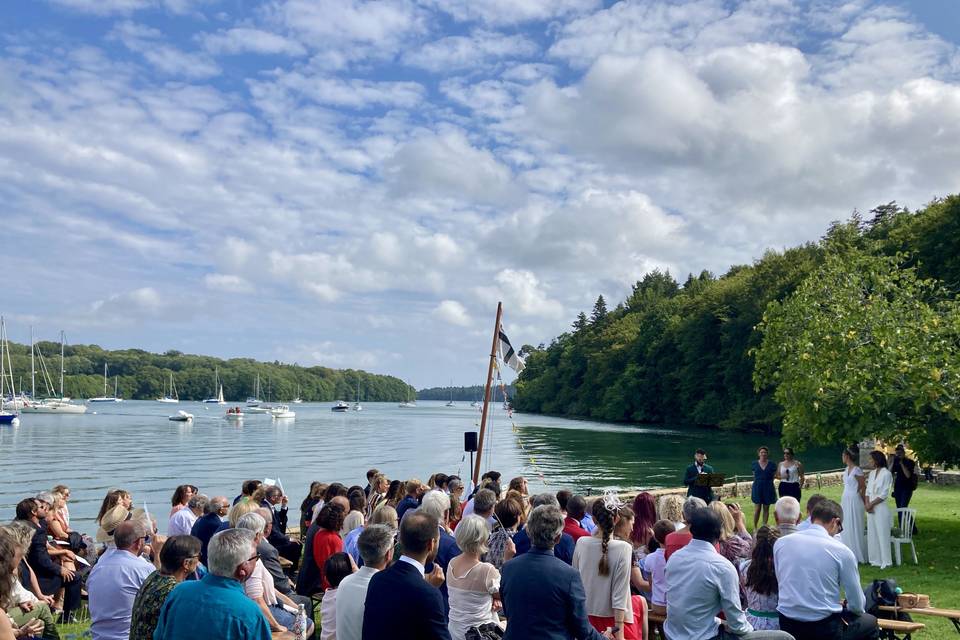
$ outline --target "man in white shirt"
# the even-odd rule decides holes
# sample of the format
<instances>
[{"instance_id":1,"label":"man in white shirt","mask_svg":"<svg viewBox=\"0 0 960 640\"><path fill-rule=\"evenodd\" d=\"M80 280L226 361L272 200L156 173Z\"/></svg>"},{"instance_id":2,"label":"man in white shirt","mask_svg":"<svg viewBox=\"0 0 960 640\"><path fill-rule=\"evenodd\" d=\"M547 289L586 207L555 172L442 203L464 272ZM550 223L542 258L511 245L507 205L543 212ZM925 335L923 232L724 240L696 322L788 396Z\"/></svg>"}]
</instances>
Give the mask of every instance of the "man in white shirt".
<instances>
[{"instance_id":1,"label":"man in white shirt","mask_svg":"<svg viewBox=\"0 0 960 640\"><path fill-rule=\"evenodd\" d=\"M141 557L147 534L146 530L139 521L131 520L120 523L113 532L116 549L107 551L94 566L88 577L86 585L88 593L92 635L94 640L129 640L133 603L145 579L158 568Z\"/></svg>"},{"instance_id":2,"label":"man in white shirt","mask_svg":"<svg viewBox=\"0 0 960 640\"><path fill-rule=\"evenodd\" d=\"M168 525L168 537L179 535L190 535L193 525L203 513L209 503L209 499L206 495L200 494L196 494L189 499L187 507L178 510L170 517Z\"/></svg>"},{"instance_id":3,"label":"man in white shirt","mask_svg":"<svg viewBox=\"0 0 960 640\"><path fill-rule=\"evenodd\" d=\"M365 602L370 579L373 575L382 570L390 563L393 557L394 541L394 529L386 525L367 525L359 536L357 544L364 566L357 571L343 579L337 591L336 624L338 640L361 640Z\"/></svg>"},{"instance_id":4,"label":"man in white shirt","mask_svg":"<svg viewBox=\"0 0 960 640\"><path fill-rule=\"evenodd\" d=\"M789 635L779 631L755 631L746 618L739 599L739 577L733 565L716 551L715 546L720 539L722 524L719 516L709 508L699 508L688 517L689 529L694 539L672 555L666 566L667 599L667 619L663 629L670 640L727 640L735 638L749 640L791 640ZM723 625L716 615L721 609L727 618Z\"/></svg>"},{"instance_id":5,"label":"man in white shirt","mask_svg":"<svg viewBox=\"0 0 960 640\"><path fill-rule=\"evenodd\" d=\"M789 496L783 496L776 501L774 512L774 518L781 537L793 534L799 530L797 524L800 519L800 505L796 498Z\"/></svg>"},{"instance_id":6,"label":"man in white shirt","mask_svg":"<svg viewBox=\"0 0 960 640\"><path fill-rule=\"evenodd\" d=\"M779 601L780 627L799 640L856 640L877 638L879 633L875 616L864 613L865 599L859 576L857 561L852 551L839 540L834 538L842 529L842 511L840 505L831 500L823 499L814 506L810 514L811 524L808 529L777 540L774 547L775 569L779 585ZM841 603L841 587L847 599L846 610Z\"/></svg>"}]
</instances>

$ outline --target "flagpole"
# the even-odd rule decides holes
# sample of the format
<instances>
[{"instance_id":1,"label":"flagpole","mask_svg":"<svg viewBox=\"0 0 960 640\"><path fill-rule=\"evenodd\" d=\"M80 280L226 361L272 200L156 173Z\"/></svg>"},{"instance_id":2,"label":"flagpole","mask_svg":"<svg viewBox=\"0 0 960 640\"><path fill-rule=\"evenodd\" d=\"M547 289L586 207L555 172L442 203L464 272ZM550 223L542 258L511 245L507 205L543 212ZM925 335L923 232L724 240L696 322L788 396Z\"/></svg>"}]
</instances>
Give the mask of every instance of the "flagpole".
<instances>
[{"instance_id":1,"label":"flagpole","mask_svg":"<svg viewBox=\"0 0 960 640\"><path fill-rule=\"evenodd\" d=\"M502 302L498 302L495 325L493 333L493 338L486 382L481 418L477 452L473 474L473 485L476 490L480 477L481 462L484 442L485 429L488 415L493 373L496 357L502 313Z\"/></svg>"}]
</instances>

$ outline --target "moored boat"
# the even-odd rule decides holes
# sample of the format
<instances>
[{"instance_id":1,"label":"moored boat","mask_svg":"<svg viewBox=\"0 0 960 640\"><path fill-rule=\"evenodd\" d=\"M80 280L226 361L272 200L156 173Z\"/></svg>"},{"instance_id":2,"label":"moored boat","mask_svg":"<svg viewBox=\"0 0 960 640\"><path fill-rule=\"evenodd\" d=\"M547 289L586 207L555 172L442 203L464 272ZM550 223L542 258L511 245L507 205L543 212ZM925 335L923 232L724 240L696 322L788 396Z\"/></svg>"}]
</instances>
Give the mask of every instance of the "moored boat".
<instances>
[{"instance_id":1,"label":"moored boat","mask_svg":"<svg viewBox=\"0 0 960 640\"><path fill-rule=\"evenodd\" d=\"M343 401L339 401L330 409L334 412L346 412L350 410L350 405Z\"/></svg>"},{"instance_id":2,"label":"moored boat","mask_svg":"<svg viewBox=\"0 0 960 640\"><path fill-rule=\"evenodd\" d=\"M172 415L168 417L168 420L176 422L189 422L193 420L195 416L185 411L181 410L176 414Z\"/></svg>"}]
</instances>

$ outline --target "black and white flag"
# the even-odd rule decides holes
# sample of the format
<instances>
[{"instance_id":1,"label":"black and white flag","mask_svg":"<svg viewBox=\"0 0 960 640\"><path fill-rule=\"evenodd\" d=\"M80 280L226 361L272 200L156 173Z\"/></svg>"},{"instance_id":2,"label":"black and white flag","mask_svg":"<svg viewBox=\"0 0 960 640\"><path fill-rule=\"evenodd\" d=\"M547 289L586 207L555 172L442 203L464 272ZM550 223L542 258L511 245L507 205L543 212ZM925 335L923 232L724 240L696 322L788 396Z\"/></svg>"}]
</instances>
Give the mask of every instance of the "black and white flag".
<instances>
[{"instance_id":1,"label":"black and white flag","mask_svg":"<svg viewBox=\"0 0 960 640\"><path fill-rule=\"evenodd\" d=\"M501 326L499 330L499 351L501 360L516 372L519 373L524 369L525 364L514 349Z\"/></svg>"}]
</instances>

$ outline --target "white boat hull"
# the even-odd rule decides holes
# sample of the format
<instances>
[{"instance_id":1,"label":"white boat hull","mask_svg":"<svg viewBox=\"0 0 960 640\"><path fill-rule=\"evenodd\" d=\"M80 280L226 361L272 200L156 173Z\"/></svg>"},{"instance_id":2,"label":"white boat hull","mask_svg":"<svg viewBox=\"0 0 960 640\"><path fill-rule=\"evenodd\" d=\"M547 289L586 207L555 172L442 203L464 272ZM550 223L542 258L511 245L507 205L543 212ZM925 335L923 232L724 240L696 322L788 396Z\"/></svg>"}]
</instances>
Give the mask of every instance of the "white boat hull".
<instances>
[{"instance_id":1,"label":"white boat hull","mask_svg":"<svg viewBox=\"0 0 960 640\"><path fill-rule=\"evenodd\" d=\"M164 403L172 404L179 403L179 400L174 398L164 397L165 398L160 398L156 399L157 402Z\"/></svg>"},{"instance_id":2,"label":"white boat hull","mask_svg":"<svg viewBox=\"0 0 960 640\"><path fill-rule=\"evenodd\" d=\"M183 411L177 412L177 414L169 416L168 420L176 422L189 422L195 419L193 415Z\"/></svg>"},{"instance_id":3,"label":"white boat hull","mask_svg":"<svg viewBox=\"0 0 960 640\"><path fill-rule=\"evenodd\" d=\"M54 403L40 403L25 405L20 410L21 413L67 414L83 414L87 412L87 407L83 405L76 405L64 402L58 402Z\"/></svg>"},{"instance_id":4,"label":"white boat hull","mask_svg":"<svg viewBox=\"0 0 960 640\"><path fill-rule=\"evenodd\" d=\"M275 419L292 419L296 416L295 412L291 411L284 412L273 412L271 416Z\"/></svg>"},{"instance_id":5,"label":"white boat hull","mask_svg":"<svg viewBox=\"0 0 960 640\"><path fill-rule=\"evenodd\" d=\"M117 403L122 402L122 399L113 397L98 397L94 398L89 398L86 402L93 403Z\"/></svg>"}]
</instances>

